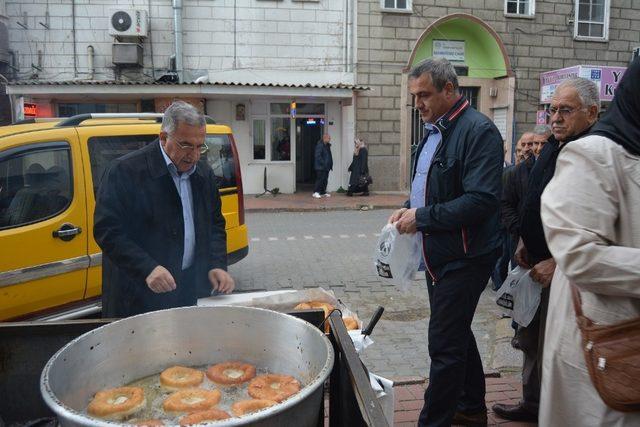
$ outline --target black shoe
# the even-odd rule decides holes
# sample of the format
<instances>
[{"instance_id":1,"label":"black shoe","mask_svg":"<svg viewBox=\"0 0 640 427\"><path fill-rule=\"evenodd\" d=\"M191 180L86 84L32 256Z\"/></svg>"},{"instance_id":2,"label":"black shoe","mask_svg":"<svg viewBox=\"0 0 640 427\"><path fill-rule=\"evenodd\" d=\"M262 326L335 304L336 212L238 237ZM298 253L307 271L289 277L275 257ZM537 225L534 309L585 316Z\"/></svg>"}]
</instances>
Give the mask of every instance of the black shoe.
<instances>
[{"instance_id":1,"label":"black shoe","mask_svg":"<svg viewBox=\"0 0 640 427\"><path fill-rule=\"evenodd\" d=\"M347 191L346 196L348 197L352 197L353 195L354 194L350 191Z\"/></svg>"},{"instance_id":2,"label":"black shoe","mask_svg":"<svg viewBox=\"0 0 640 427\"><path fill-rule=\"evenodd\" d=\"M508 404L497 404L493 405L492 409L495 414L500 417L504 419L514 421L533 422L537 422L538 418L537 414L525 408L522 402L514 405Z\"/></svg>"},{"instance_id":3,"label":"black shoe","mask_svg":"<svg viewBox=\"0 0 640 427\"><path fill-rule=\"evenodd\" d=\"M452 424L456 425L473 426L487 426L488 422L487 415L487 410L486 409L475 413L467 414L460 412L456 412L452 420Z\"/></svg>"},{"instance_id":4,"label":"black shoe","mask_svg":"<svg viewBox=\"0 0 640 427\"><path fill-rule=\"evenodd\" d=\"M364 192L360 195L363 196L369 196L370 194L368 191L366 192Z\"/></svg>"}]
</instances>

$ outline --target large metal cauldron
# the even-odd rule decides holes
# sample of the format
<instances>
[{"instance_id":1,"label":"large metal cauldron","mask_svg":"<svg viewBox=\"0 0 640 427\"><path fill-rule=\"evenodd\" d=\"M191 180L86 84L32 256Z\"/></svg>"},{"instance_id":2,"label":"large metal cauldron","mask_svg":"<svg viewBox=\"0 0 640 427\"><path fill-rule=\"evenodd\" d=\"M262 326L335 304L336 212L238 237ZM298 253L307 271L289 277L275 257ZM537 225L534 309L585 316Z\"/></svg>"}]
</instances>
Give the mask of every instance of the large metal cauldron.
<instances>
[{"instance_id":1,"label":"large metal cauldron","mask_svg":"<svg viewBox=\"0 0 640 427\"><path fill-rule=\"evenodd\" d=\"M122 385L159 372L173 365L198 366L229 360L244 360L268 371L293 375L302 383L302 390L282 404L248 416L215 423L227 426L247 425L264 426L317 426L323 394L323 384L333 368L334 356L331 344L321 331L306 322L288 315L264 309L239 307L190 307L153 312L124 319L93 330L70 342L53 356L44 368L41 378L41 390L44 400L58 416L62 426L111 426L115 424L85 415L84 410L96 391Z\"/></svg>"}]
</instances>

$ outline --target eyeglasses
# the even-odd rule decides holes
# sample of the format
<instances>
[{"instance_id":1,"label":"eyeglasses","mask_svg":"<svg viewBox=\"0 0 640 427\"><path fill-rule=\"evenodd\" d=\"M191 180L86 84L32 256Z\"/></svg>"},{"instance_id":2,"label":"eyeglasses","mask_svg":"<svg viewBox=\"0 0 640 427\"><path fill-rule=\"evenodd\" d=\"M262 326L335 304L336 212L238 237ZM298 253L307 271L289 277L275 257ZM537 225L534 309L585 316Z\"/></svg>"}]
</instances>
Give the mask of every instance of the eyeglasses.
<instances>
[{"instance_id":1,"label":"eyeglasses","mask_svg":"<svg viewBox=\"0 0 640 427\"><path fill-rule=\"evenodd\" d=\"M209 148L206 143L204 143L200 146L194 146L190 144L185 144L177 142L176 143L180 149L187 151L197 150L200 154L204 154L208 152Z\"/></svg>"},{"instance_id":2,"label":"eyeglasses","mask_svg":"<svg viewBox=\"0 0 640 427\"><path fill-rule=\"evenodd\" d=\"M583 108L571 108L563 107L565 108L549 107L545 112L547 116L547 117L551 118L552 117L557 113L563 118L569 116L575 112L578 111L585 109Z\"/></svg>"}]
</instances>

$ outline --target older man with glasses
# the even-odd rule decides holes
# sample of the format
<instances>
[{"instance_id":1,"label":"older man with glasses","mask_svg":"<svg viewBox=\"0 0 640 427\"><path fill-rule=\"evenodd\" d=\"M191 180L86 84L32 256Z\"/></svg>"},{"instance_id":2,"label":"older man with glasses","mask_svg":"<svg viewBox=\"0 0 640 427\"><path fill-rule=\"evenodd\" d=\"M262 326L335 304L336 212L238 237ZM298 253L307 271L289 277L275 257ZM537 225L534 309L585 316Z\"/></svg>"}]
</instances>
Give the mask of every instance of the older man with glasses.
<instances>
[{"instance_id":1,"label":"older man with glasses","mask_svg":"<svg viewBox=\"0 0 640 427\"><path fill-rule=\"evenodd\" d=\"M540 202L542 193L554 174L557 159L560 152L567 144L586 135L597 120L600 103L598 87L592 81L582 78L573 78L563 82L556 88L547 113L550 121L552 134L543 146L535 163L529 174L529 179L520 214L519 241L515 256L516 262L523 267L531 269L530 276L543 286L540 305L534 318L527 327L520 327L518 331L519 343L524 355L523 374L523 400L516 405L498 404L493 406L494 412L500 417L517 421L537 421L540 396L541 367L546 317L549 299L549 289L556 265L546 242L540 214Z\"/></svg>"},{"instance_id":2,"label":"older man with glasses","mask_svg":"<svg viewBox=\"0 0 640 427\"><path fill-rule=\"evenodd\" d=\"M102 306L104 318L124 317L160 309L195 305L198 297L209 296L212 290L229 294L234 289L234 281L227 271L227 261L225 220L221 212L221 202L213 172L204 162L199 162L201 155L207 153L205 118L195 107L177 100L165 112L159 140L114 161L110 166L98 192L95 213L94 237L103 251Z\"/></svg>"}]
</instances>

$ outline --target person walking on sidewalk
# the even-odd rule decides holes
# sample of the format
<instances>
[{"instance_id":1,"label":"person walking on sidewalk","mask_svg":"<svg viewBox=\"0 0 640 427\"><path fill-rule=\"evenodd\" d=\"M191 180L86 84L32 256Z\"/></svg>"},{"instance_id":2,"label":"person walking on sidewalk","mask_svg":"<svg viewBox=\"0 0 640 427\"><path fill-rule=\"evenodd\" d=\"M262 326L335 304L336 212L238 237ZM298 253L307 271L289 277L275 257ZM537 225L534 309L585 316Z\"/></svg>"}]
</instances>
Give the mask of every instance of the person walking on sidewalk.
<instances>
[{"instance_id":1,"label":"person walking on sidewalk","mask_svg":"<svg viewBox=\"0 0 640 427\"><path fill-rule=\"evenodd\" d=\"M417 150L412 170L411 195L404 208L395 211L388 220L402 233L416 233L421 242L431 311L428 330L428 344L431 361L428 387L424 395L425 402L419 417L419 426L448 426L452 424L487 424L487 412L485 402L485 381L482 363L471 325L480 295L485 288L501 248L499 205L502 190L503 146L501 134L491 120L471 107L469 101L460 94L457 77L453 65L444 58L429 58L414 67L409 74L408 86L427 131Z\"/></svg>"},{"instance_id":2,"label":"person walking on sidewalk","mask_svg":"<svg viewBox=\"0 0 640 427\"><path fill-rule=\"evenodd\" d=\"M317 143L315 150L314 166L316 174L316 179L314 191L312 198L330 197L330 193L326 193L329 172L332 170L333 164L330 142L331 138L329 134L325 133L322 138L322 140Z\"/></svg>"},{"instance_id":3,"label":"person walking on sidewalk","mask_svg":"<svg viewBox=\"0 0 640 427\"><path fill-rule=\"evenodd\" d=\"M520 240L515 255L516 262L523 267L531 269L531 277L543 286L540 304L534 317L528 327L519 327L517 333L519 343L524 355L522 376L523 380L523 400L517 404L497 404L493 406L494 413L503 418L516 421L537 421L540 398L541 368L546 318L549 299L549 286L555 270L556 264L547 245L540 215L540 200L542 193L554 174L559 153L568 143L585 135L597 120L600 102L598 88L592 81L582 78L572 78L561 83L556 89L552 98L548 113L551 123L552 134L544 145L530 172L527 190L521 210L521 221L519 231Z\"/></svg>"},{"instance_id":4,"label":"person walking on sidewalk","mask_svg":"<svg viewBox=\"0 0 640 427\"><path fill-rule=\"evenodd\" d=\"M353 158L348 170L350 173L349 186L347 192L347 196L351 196L355 193L362 193L361 196L368 196L369 194L368 187L370 183L370 180L368 164L368 151L363 140L357 138L354 143L355 144Z\"/></svg>"}]
</instances>

